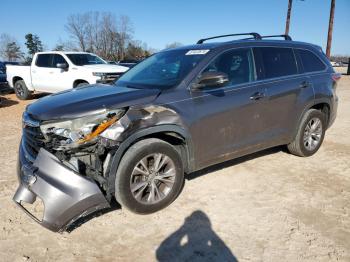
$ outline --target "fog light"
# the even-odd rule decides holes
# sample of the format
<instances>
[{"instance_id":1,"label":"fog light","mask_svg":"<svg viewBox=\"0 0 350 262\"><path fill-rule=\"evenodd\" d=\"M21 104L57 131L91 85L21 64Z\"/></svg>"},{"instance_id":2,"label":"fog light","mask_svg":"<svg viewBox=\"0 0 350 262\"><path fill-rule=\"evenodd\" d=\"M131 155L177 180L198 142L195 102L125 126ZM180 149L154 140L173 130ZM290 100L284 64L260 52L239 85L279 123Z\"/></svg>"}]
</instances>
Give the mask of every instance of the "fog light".
<instances>
[{"instance_id":1,"label":"fog light","mask_svg":"<svg viewBox=\"0 0 350 262\"><path fill-rule=\"evenodd\" d=\"M36 182L37 178L35 174L34 173L36 170L36 168L25 166L23 166L22 169L23 174L22 179L22 180L26 185L31 186Z\"/></svg>"}]
</instances>

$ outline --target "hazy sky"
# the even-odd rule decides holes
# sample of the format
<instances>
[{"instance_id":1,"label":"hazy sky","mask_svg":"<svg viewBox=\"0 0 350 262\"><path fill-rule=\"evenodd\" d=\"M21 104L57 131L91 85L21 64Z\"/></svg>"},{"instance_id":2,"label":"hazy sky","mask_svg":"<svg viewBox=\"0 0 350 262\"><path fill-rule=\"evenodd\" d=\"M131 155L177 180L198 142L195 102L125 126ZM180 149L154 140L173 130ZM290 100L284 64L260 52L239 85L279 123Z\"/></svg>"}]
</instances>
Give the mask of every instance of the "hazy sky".
<instances>
[{"instance_id":1,"label":"hazy sky","mask_svg":"<svg viewBox=\"0 0 350 262\"><path fill-rule=\"evenodd\" d=\"M24 35L30 32L38 35L47 48L53 48L60 38L63 42L69 38L64 26L69 15L91 11L111 12L116 15L126 15L130 17L135 31L134 38L145 42L151 47L158 49L164 48L166 44L176 41L185 44L195 43L199 38L221 34L256 31L261 34L279 34L284 32L285 20L288 0L247 0L183 1L149 0L145 1L137 0L59 0L0 0L0 33L7 33L15 37L22 45L24 41ZM330 4L331 0L294 0L291 22L290 35L296 40L309 42L320 45L325 49L328 26ZM350 0L337 0L335 16L332 54L350 54Z\"/></svg>"}]
</instances>

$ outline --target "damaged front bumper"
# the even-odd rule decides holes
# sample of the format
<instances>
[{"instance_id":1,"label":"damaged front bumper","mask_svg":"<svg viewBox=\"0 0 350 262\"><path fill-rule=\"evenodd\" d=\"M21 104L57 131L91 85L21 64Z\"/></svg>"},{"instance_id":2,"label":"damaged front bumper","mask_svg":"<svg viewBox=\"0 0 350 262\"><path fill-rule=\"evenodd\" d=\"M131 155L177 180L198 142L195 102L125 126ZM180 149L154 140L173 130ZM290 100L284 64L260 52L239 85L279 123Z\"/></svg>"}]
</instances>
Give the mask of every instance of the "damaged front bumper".
<instances>
[{"instance_id":1,"label":"damaged front bumper","mask_svg":"<svg viewBox=\"0 0 350 262\"><path fill-rule=\"evenodd\" d=\"M80 218L98 210L111 207L110 205L97 185L94 181L88 178L81 176L65 166L53 155L47 151L41 148L36 158L33 163L29 162L25 155L25 149L22 144L20 148L18 166L18 175L20 184L13 198L13 199L25 212L37 222L48 229L55 232L64 231L75 221ZM32 204L36 201L37 197L43 202L44 208L42 218L37 217L24 207L23 202Z\"/></svg>"}]
</instances>

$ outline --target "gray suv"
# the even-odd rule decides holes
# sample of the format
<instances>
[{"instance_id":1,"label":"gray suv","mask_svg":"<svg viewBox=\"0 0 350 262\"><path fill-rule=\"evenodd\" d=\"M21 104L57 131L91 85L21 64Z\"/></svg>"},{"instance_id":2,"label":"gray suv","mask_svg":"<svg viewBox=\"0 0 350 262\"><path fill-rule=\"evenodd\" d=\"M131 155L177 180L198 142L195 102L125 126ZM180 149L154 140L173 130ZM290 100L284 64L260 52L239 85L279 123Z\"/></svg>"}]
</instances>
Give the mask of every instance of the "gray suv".
<instances>
[{"instance_id":1,"label":"gray suv","mask_svg":"<svg viewBox=\"0 0 350 262\"><path fill-rule=\"evenodd\" d=\"M28 106L23 116L23 134L19 150L18 175L20 183L13 200L39 223L52 231L62 231L79 218L101 209L110 207L114 198L124 207L136 213L145 214L155 212L169 205L179 194L183 185L185 175L215 164L278 145L285 145L292 154L303 157L312 155L320 148L327 129L335 120L337 108L336 84L340 76L336 74L320 47L311 44L293 41L283 34L284 40L268 40L256 33L225 35L226 36L244 35L245 39L216 43L203 43L208 40L224 36L201 39L196 45L186 46L159 52L135 66L112 85L94 85L73 89L45 97ZM23 202L32 203L42 201L46 209L39 215L34 215L24 207Z\"/></svg>"}]
</instances>

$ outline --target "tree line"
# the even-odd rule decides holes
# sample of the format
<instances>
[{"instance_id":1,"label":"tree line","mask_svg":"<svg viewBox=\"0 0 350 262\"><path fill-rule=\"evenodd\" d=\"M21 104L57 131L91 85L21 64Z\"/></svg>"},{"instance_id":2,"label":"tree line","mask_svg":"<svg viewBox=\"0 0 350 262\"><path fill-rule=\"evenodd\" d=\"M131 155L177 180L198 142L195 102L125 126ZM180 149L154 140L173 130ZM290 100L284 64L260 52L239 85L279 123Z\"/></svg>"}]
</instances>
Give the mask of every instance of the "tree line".
<instances>
[{"instance_id":1,"label":"tree line","mask_svg":"<svg viewBox=\"0 0 350 262\"><path fill-rule=\"evenodd\" d=\"M109 12L88 12L80 14L74 14L69 16L65 25L65 29L70 38L66 41L59 40L52 50L61 51L81 51L95 53L106 60L117 61L127 59L143 59L156 51L148 47L146 43L134 39L134 30L133 25L129 17L124 15L116 16ZM38 35L31 33L25 34L25 42L26 52L23 52L19 43L16 39L8 34L0 34L0 56L9 61L23 61L30 64L33 55L37 52L47 50ZM166 46L166 48L173 47L181 44L175 42Z\"/></svg>"}]
</instances>

